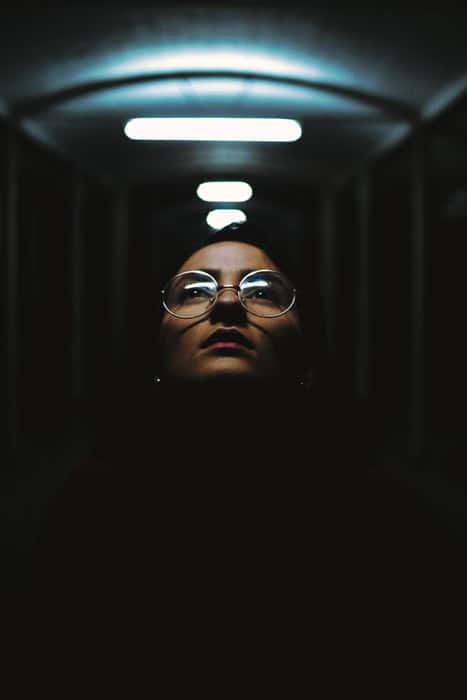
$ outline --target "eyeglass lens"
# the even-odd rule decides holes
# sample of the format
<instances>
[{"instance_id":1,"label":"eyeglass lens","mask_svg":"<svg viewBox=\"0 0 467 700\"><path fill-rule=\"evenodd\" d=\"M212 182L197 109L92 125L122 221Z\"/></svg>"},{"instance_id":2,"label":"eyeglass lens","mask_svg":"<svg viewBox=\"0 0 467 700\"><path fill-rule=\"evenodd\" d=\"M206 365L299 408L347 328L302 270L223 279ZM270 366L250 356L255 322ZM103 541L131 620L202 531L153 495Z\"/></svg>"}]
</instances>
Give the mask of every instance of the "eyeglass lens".
<instances>
[{"instance_id":1,"label":"eyeglass lens","mask_svg":"<svg viewBox=\"0 0 467 700\"><path fill-rule=\"evenodd\" d=\"M293 290L280 273L265 271L262 272L251 273L245 277L240 286L240 295L242 303L246 309L257 315L264 316L273 316L279 314L288 308L292 302L293 296ZM167 306L174 314L184 317L193 317L207 312L216 299L217 291L217 284L210 276L201 272L189 272L173 279L166 291L165 302Z\"/></svg>"}]
</instances>

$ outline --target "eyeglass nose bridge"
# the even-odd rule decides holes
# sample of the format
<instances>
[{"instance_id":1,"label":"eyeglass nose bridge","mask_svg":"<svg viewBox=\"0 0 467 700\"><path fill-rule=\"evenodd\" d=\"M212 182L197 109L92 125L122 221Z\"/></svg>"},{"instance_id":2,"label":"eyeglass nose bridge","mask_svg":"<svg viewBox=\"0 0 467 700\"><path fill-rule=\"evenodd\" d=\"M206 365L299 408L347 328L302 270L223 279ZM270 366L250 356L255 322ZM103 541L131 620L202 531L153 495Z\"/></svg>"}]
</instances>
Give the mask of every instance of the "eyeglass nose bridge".
<instances>
[{"instance_id":1,"label":"eyeglass nose bridge","mask_svg":"<svg viewBox=\"0 0 467 700\"><path fill-rule=\"evenodd\" d=\"M229 289L236 292L236 294L238 301L242 301L240 299L240 289L239 285L229 284L225 285L218 285L217 287L216 298L216 302L221 292L226 289Z\"/></svg>"}]
</instances>

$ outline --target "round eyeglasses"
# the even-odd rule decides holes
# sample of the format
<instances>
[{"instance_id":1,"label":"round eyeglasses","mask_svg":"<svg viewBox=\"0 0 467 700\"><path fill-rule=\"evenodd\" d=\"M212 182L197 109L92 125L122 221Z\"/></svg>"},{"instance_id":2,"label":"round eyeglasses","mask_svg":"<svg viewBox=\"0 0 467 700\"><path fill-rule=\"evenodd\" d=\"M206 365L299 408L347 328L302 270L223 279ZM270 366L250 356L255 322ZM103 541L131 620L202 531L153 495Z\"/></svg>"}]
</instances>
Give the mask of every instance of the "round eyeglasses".
<instances>
[{"instance_id":1,"label":"round eyeglasses","mask_svg":"<svg viewBox=\"0 0 467 700\"><path fill-rule=\"evenodd\" d=\"M188 319L197 317L207 313L213 308L221 291L227 289L236 290L240 303L247 312L257 316L271 318L280 316L288 312L294 305L296 298L296 291L282 274L276 271L267 269L260 269L248 273L242 279L238 285L219 285L217 281L210 273L200 270L187 271L175 275L162 290L162 304L166 311L175 317Z\"/></svg>"}]
</instances>

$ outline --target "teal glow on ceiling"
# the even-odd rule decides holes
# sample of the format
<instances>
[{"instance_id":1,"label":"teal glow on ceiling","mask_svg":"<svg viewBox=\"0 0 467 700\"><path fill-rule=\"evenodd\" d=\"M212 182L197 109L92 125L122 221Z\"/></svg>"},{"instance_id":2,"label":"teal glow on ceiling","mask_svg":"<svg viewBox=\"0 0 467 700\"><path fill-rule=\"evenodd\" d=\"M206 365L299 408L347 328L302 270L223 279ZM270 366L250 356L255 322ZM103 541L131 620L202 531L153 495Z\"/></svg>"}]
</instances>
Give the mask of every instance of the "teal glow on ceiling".
<instances>
[{"instance_id":1,"label":"teal glow on ceiling","mask_svg":"<svg viewBox=\"0 0 467 700\"><path fill-rule=\"evenodd\" d=\"M131 111L131 116L184 115L188 116L187 112L204 113L208 111L231 112L261 116L265 112L279 116L293 116L292 112L317 116L332 114L337 115L375 116L380 113L378 109L345 96L328 93L316 89L258 79L201 77L185 79L169 79L141 84L121 86L74 98L55 108L61 112L104 112L115 113L115 110Z\"/></svg>"},{"instance_id":2,"label":"teal glow on ceiling","mask_svg":"<svg viewBox=\"0 0 467 700\"><path fill-rule=\"evenodd\" d=\"M133 51L126 57L122 55L109 66L101 65L101 77L122 77L140 74L160 73L164 74L185 71L228 71L247 72L253 75L268 75L280 77L292 77L306 79L321 79L327 77L334 80L338 77L331 74L323 67L313 65L307 60L290 57L290 50L282 58L276 47L259 51L255 48L250 50L247 48L240 50L225 46L216 48L211 45L208 49L204 48L185 48L173 49L157 52L153 50Z\"/></svg>"}]
</instances>

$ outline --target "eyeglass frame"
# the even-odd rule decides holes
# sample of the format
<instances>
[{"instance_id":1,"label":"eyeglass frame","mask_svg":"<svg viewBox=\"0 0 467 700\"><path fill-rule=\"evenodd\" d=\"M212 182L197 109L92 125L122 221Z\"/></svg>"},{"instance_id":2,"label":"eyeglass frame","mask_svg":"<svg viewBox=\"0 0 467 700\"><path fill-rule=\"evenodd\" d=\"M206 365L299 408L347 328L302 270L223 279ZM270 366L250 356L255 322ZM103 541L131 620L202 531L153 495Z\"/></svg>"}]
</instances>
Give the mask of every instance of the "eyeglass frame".
<instances>
[{"instance_id":1,"label":"eyeglass frame","mask_svg":"<svg viewBox=\"0 0 467 700\"><path fill-rule=\"evenodd\" d=\"M176 318L189 320L189 319L202 317L204 315L209 313L218 301L219 292L224 289L235 289L237 292L238 299L242 307L246 312L261 318L277 318L289 312L296 302L297 292L296 288L292 286L292 301L285 310L271 316L266 316L253 312L246 308L241 298L240 292L240 288L245 279L251 275L263 272L271 272L280 276L286 279L282 273L276 270L263 268L248 272L240 281L238 285L231 284L225 285L220 285L214 276L207 272L199 269L186 271L177 274L170 279L161 291L163 308L170 314ZM165 294L172 282L179 277L193 273L200 273L209 277L213 280L216 286L216 294L206 311L192 316L180 316L169 309L165 301Z\"/></svg>"}]
</instances>

